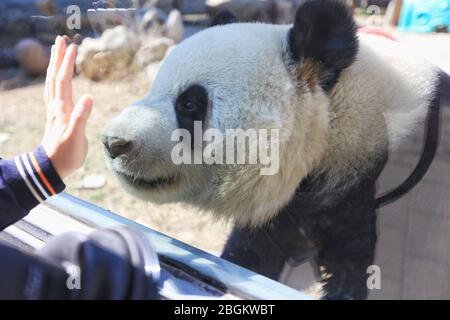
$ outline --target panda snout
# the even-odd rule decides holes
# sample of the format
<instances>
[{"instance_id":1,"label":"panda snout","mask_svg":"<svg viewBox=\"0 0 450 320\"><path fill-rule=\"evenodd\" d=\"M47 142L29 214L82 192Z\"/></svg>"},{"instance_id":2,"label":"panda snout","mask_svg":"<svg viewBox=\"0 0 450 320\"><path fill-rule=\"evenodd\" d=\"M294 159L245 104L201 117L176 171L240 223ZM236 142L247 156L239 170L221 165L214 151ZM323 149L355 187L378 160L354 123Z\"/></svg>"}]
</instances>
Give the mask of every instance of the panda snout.
<instances>
[{"instance_id":1,"label":"panda snout","mask_svg":"<svg viewBox=\"0 0 450 320\"><path fill-rule=\"evenodd\" d=\"M105 136L105 134L102 138L102 142L108 155L112 160L120 156L130 156L136 148L136 143L133 141L118 137L110 136Z\"/></svg>"},{"instance_id":2,"label":"panda snout","mask_svg":"<svg viewBox=\"0 0 450 320\"><path fill-rule=\"evenodd\" d=\"M172 147L171 134L176 124L170 122L172 114L164 114L155 107L138 105L134 105L124 109L121 113L107 123L102 133L101 141L104 146L104 151L110 168L116 172L129 174L134 177L138 175L153 178L160 175L165 176L167 169L170 165Z\"/></svg>"}]
</instances>

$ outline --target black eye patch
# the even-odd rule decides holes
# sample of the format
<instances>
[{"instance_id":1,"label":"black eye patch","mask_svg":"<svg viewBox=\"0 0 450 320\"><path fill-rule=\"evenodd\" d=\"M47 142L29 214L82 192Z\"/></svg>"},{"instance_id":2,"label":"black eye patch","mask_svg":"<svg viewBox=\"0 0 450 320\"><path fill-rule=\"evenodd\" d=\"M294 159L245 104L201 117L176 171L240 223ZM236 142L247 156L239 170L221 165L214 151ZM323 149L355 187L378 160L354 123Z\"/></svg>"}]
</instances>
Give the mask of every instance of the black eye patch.
<instances>
[{"instance_id":1,"label":"black eye patch","mask_svg":"<svg viewBox=\"0 0 450 320\"><path fill-rule=\"evenodd\" d=\"M192 85L183 92L177 98L175 105L176 116L179 128L185 129L189 131L192 138L194 135L194 121L200 121L204 122L207 114L208 108L208 94L206 90L203 86L199 85Z\"/></svg>"}]
</instances>

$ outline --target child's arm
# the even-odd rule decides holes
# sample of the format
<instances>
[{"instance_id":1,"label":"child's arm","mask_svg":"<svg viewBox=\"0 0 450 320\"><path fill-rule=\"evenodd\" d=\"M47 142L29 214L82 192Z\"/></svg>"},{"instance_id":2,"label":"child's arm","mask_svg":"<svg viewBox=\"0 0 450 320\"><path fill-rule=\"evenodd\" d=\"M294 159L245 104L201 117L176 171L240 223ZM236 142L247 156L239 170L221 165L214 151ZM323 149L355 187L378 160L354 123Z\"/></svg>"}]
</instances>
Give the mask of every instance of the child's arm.
<instances>
[{"instance_id":1,"label":"child's arm","mask_svg":"<svg viewBox=\"0 0 450 320\"><path fill-rule=\"evenodd\" d=\"M62 191L65 186L41 145L33 152L21 154L11 160L0 160L0 230L17 221L24 217L31 209L51 196Z\"/></svg>"},{"instance_id":2,"label":"child's arm","mask_svg":"<svg viewBox=\"0 0 450 320\"><path fill-rule=\"evenodd\" d=\"M24 217L31 209L48 198L62 191L65 187L62 179L82 166L87 154L88 145L85 133L85 127L91 111L93 102L90 96L84 95L74 107L72 100L72 89L71 84L77 47L73 44L67 47L63 37L57 37L52 51L46 79L44 97L47 108L47 123L44 137L41 145L33 152L22 154L11 160L0 160L0 230Z\"/></svg>"}]
</instances>

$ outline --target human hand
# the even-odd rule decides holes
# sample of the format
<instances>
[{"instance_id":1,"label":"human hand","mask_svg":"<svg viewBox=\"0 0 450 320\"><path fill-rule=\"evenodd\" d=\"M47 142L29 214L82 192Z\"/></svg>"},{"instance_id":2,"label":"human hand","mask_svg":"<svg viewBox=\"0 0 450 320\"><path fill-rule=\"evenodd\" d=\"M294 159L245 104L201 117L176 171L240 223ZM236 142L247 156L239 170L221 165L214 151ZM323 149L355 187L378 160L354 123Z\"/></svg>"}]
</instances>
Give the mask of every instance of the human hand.
<instances>
[{"instance_id":1,"label":"human hand","mask_svg":"<svg viewBox=\"0 0 450 320\"><path fill-rule=\"evenodd\" d=\"M65 39L58 35L51 50L51 56L47 72L45 85L44 98L47 110L47 121L44 138L41 143L46 153L59 175L63 179L81 167L86 159L88 148L88 143L85 132L87 122L91 112L93 103L92 97L88 95L83 95L74 106L72 98L72 80L77 49L77 46L73 43L67 46Z\"/></svg>"}]
</instances>

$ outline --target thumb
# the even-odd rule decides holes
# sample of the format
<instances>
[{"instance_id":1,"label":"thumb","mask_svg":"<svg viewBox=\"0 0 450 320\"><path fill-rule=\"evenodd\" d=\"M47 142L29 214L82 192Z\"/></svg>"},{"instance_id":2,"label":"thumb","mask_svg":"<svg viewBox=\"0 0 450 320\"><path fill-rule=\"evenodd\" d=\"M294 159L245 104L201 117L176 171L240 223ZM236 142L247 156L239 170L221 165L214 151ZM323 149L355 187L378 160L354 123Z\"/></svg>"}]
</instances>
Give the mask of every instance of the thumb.
<instances>
[{"instance_id":1,"label":"thumb","mask_svg":"<svg viewBox=\"0 0 450 320\"><path fill-rule=\"evenodd\" d=\"M78 101L72 112L69 123L68 127L68 131L69 135L73 135L73 134L77 135L85 133L86 125L92 110L93 102L93 98L89 95L83 95Z\"/></svg>"}]
</instances>

